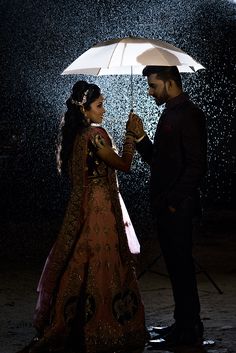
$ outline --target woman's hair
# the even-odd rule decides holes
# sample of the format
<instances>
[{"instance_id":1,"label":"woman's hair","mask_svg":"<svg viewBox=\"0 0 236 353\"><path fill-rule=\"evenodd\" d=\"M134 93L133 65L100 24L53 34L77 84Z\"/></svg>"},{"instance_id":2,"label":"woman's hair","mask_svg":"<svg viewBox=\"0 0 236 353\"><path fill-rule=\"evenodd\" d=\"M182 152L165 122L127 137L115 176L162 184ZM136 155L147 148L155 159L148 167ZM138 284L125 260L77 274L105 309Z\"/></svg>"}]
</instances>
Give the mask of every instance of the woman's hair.
<instances>
[{"instance_id":1,"label":"woman's hair","mask_svg":"<svg viewBox=\"0 0 236 353\"><path fill-rule=\"evenodd\" d=\"M182 82L180 74L178 68L175 66L153 66L152 65L144 67L143 72L142 71L143 76L147 76L147 77L152 74L156 74L159 79L165 81L169 80L171 79L175 81L177 86L182 89Z\"/></svg>"},{"instance_id":2,"label":"woman's hair","mask_svg":"<svg viewBox=\"0 0 236 353\"><path fill-rule=\"evenodd\" d=\"M84 115L85 110L90 110L90 106L101 94L100 88L94 84L90 84L86 81L80 80L75 83L72 89L72 93L70 97L66 101L67 110L65 113L60 125L58 137L57 152L57 168L60 173L67 173L68 169L68 162L71 156L76 135L82 131L90 125Z\"/></svg>"}]
</instances>

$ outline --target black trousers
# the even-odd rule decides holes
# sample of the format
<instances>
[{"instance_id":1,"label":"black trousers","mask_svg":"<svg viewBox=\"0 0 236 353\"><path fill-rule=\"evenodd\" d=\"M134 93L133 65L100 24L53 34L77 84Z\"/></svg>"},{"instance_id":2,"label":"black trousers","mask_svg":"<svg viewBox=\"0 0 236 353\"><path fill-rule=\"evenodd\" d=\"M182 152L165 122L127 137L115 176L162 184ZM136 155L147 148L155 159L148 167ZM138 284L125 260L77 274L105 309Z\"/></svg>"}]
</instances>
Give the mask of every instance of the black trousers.
<instances>
[{"instance_id":1,"label":"black trousers","mask_svg":"<svg viewBox=\"0 0 236 353\"><path fill-rule=\"evenodd\" d=\"M166 264L172 287L175 305L174 318L177 324L182 327L190 327L195 325L200 319L200 305L196 280L196 275L192 253L192 240L194 200L189 198L183 201L174 214L172 213L166 208L156 215L158 236L162 253Z\"/></svg>"}]
</instances>

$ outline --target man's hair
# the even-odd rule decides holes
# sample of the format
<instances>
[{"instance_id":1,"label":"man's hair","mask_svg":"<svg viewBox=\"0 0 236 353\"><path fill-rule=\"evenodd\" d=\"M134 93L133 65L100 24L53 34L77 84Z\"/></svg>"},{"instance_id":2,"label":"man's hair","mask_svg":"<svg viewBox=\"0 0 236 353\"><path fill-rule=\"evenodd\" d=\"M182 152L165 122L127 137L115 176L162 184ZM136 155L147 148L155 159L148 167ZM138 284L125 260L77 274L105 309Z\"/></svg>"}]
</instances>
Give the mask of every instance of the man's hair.
<instances>
[{"instance_id":1,"label":"man's hair","mask_svg":"<svg viewBox=\"0 0 236 353\"><path fill-rule=\"evenodd\" d=\"M149 65L145 67L142 72L143 76L147 76L147 77L152 74L156 74L159 79L165 81L170 80L170 79L175 81L177 86L182 89L182 82L180 74L178 68L175 66L153 66Z\"/></svg>"}]
</instances>

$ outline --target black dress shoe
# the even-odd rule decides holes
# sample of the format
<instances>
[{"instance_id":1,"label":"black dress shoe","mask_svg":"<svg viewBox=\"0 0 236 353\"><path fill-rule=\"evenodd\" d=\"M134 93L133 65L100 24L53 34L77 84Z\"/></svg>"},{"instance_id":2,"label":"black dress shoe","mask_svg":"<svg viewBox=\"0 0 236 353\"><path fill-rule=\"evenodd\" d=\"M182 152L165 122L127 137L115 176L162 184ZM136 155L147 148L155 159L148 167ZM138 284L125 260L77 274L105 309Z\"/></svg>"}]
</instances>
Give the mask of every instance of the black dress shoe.
<instances>
[{"instance_id":1,"label":"black dress shoe","mask_svg":"<svg viewBox=\"0 0 236 353\"><path fill-rule=\"evenodd\" d=\"M157 349L173 348L182 345L198 345L202 344L203 340L203 326L201 322L201 325L199 324L191 328L181 328L176 325L170 332L163 337L158 339L153 339L149 341L149 344L153 347Z\"/></svg>"},{"instance_id":2,"label":"black dress shoe","mask_svg":"<svg viewBox=\"0 0 236 353\"><path fill-rule=\"evenodd\" d=\"M152 332L153 332L158 335L162 337L163 337L171 332L176 326L175 322L174 324L173 324L169 326L153 326L152 328Z\"/></svg>"}]
</instances>

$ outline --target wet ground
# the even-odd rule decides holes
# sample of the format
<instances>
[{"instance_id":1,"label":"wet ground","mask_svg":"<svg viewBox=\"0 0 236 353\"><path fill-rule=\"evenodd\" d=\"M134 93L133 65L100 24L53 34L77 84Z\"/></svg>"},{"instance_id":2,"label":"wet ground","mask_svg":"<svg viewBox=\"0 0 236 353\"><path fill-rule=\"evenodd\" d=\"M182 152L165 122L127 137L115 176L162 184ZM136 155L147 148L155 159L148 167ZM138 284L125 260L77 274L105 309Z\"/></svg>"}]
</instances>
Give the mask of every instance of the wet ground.
<instances>
[{"instance_id":1,"label":"wet ground","mask_svg":"<svg viewBox=\"0 0 236 353\"><path fill-rule=\"evenodd\" d=\"M201 266L201 272L198 267L197 275L202 311L202 318L205 328L205 341L213 340L215 344L209 344L204 347L182 347L175 353L236 353L236 267L235 256L236 250L235 211L222 211L209 214L207 221L201 226L197 225L194 234L194 257L197 265ZM36 300L36 286L39 278L42 264L22 256L22 259L9 260L1 261L0 288L0 304L1 308L0 325L0 353L13 353L27 344L34 334L34 330L31 325L33 312ZM173 301L168 277L163 275L166 270L161 256L151 268L155 273L146 270L147 266L159 253L158 243L153 238L142 242L142 253L138 261L138 272L145 271L139 280L141 292L145 306L147 327L172 324ZM145 352L151 352L147 346ZM166 353L162 349L157 352Z\"/></svg>"}]
</instances>

